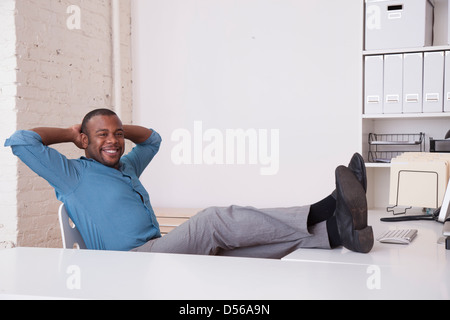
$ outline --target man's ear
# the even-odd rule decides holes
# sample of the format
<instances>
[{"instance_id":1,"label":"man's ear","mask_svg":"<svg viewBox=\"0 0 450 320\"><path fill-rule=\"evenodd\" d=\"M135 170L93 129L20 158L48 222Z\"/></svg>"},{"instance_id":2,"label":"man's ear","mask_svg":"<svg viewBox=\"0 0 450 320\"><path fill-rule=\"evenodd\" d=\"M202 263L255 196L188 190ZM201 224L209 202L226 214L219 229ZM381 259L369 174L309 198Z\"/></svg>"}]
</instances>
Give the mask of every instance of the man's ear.
<instances>
[{"instance_id":1,"label":"man's ear","mask_svg":"<svg viewBox=\"0 0 450 320\"><path fill-rule=\"evenodd\" d=\"M89 140L88 135L87 135L83 133L81 133L81 145L82 149L87 149L89 142Z\"/></svg>"}]
</instances>

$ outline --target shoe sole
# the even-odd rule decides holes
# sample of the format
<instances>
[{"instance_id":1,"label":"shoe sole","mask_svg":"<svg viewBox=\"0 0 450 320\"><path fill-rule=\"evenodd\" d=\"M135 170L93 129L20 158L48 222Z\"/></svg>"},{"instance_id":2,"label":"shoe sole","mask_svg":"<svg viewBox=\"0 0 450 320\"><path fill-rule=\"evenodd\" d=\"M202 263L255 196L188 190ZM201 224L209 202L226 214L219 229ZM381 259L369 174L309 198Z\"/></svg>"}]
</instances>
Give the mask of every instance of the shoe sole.
<instances>
[{"instance_id":1,"label":"shoe sole","mask_svg":"<svg viewBox=\"0 0 450 320\"><path fill-rule=\"evenodd\" d=\"M339 209L336 217L339 231L343 245L348 249L358 252L365 253L369 252L373 246L374 240L372 227L367 225L367 201L363 187L351 170L343 166L339 166L336 170L337 190L339 187L338 195L340 204L338 205Z\"/></svg>"},{"instance_id":2,"label":"shoe sole","mask_svg":"<svg viewBox=\"0 0 450 320\"><path fill-rule=\"evenodd\" d=\"M367 192L367 176L365 163L363 157L358 153L354 153L347 167L350 169L362 186L364 190L364 192ZM336 188L331 194L335 199L337 199ZM359 176L362 175L361 177Z\"/></svg>"}]
</instances>

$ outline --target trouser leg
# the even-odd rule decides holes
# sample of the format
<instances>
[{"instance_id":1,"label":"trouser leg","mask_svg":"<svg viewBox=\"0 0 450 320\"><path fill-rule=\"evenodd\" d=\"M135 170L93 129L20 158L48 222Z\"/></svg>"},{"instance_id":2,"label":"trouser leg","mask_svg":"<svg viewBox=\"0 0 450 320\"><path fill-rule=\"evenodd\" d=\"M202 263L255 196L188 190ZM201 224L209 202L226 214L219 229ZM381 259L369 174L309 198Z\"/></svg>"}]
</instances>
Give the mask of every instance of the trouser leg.
<instances>
[{"instance_id":1,"label":"trouser leg","mask_svg":"<svg viewBox=\"0 0 450 320\"><path fill-rule=\"evenodd\" d=\"M258 209L251 207L231 206L229 207L210 207L197 214L188 221L178 227L162 238L152 240L133 251L176 253L213 255L221 254L230 255L260 257L281 257L299 247L329 248L328 238L324 222L307 229L307 219L310 207L306 206L286 208Z\"/></svg>"},{"instance_id":2,"label":"trouser leg","mask_svg":"<svg viewBox=\"0 0 450 320\"><path fill-rule=\"evenodd\" d=\"M250 247L244 247L226 251L221 251L218 255L227 256L243 257L266 258L279 259L300 248L310 248L331 249L328 239L326 222L321 222L313 226L309 227L310 236L297 239L293 241L268 244Z\"/></svg>"}]
</instances>

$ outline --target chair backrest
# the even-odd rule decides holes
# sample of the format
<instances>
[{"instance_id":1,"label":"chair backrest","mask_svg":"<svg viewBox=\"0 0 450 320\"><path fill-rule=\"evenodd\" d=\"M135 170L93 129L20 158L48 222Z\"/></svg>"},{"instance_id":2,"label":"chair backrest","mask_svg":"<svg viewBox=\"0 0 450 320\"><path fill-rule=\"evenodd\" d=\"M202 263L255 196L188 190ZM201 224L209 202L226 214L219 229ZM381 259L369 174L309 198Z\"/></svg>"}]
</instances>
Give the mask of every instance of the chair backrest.
<instances>
[{"instance_id":1,"label":"chair backrest","mask_svg":"<svg viewBox=\"0 0 450 320\"><path fill-rule=\"evenodd\" d=\"M59 217L61 232L62 236L63 248L70 249L87 249L84 241L80 233L73 223L73 227L70 222L70 219L67 212L64 204L61 204L59 208L59 214L58 212Z\"/></svg>"}]
</instances>

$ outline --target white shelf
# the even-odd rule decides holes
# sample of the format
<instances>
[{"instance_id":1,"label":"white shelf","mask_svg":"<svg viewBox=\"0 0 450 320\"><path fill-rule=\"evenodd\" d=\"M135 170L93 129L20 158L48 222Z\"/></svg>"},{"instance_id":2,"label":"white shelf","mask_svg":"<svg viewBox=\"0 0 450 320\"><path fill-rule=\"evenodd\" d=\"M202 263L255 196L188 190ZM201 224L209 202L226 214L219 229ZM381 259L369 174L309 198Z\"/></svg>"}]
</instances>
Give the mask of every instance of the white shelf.
<instances>
[{"instance_id":1,"label":"white shelf","mask_svg":"<svg viewBox=\"0 0 450 320\"><path fill-rule=\"evenodd\" d=\"M441 51L450 50L450 46L448 45L444 45L446 46L431 46L425 47L405 48L387 49L367 50L363 50L363 56L372 55L392 54L405 53L424 52Z\"/></svg>"},{"instance_id":2,"label":"white shelf","mask_svg":"<svg viewBox=\"0 0 450 320\"><path fill-rule=\"evenodd\" d=\"M407 114L409 113L397 114L362 114L362 118L365 119L413 119L434 118L450 118L450 112L441 112L437 113L415 113Z\"/></svg>"},{"instance_id":3,"label":"white shelf","mask_svg":"<svg viewBox=\"0 0 450 320\"><path fill-rule=\"evenodd\" d=\"M365 164L366 168L390 168L391 166L391 164L389 163L378 163L366 162Z\"/></svg>"}]
</instances>

